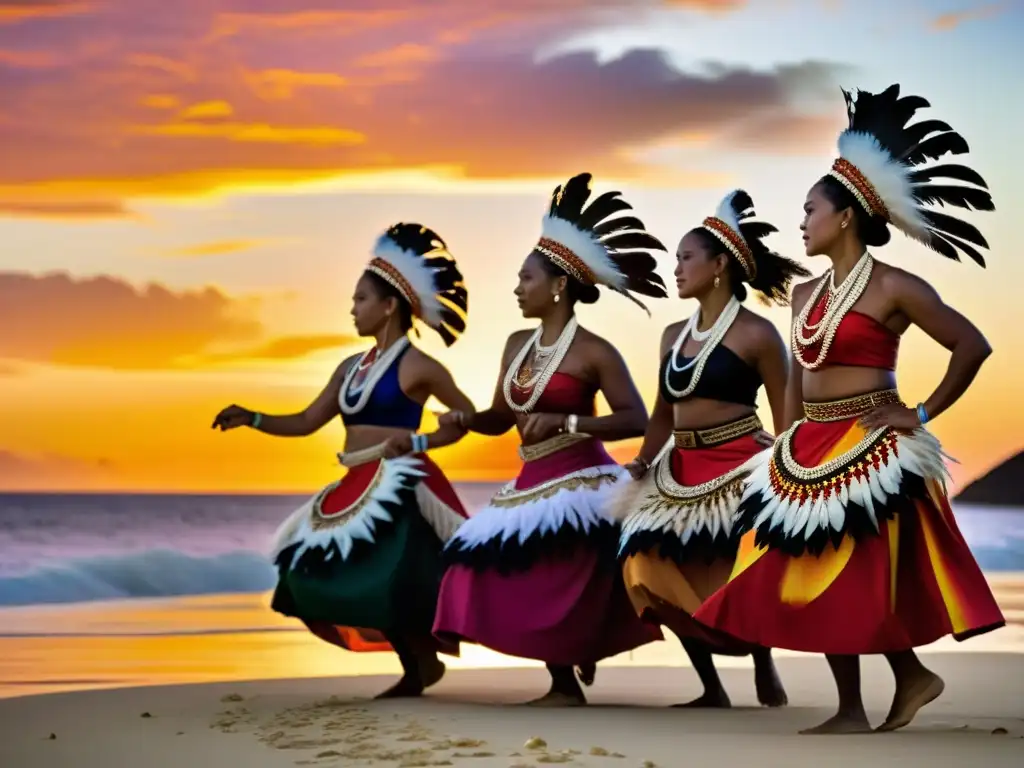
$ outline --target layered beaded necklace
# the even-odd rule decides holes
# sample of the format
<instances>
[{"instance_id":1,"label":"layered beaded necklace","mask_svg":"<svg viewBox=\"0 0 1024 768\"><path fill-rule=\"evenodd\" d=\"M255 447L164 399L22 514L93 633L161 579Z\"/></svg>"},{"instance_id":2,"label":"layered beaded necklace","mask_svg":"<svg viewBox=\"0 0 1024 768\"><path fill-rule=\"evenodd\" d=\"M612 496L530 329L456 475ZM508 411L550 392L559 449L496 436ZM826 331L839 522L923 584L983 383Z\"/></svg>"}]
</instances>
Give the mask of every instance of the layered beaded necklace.
<instances>
[{"instance_id":1,"label":"layered beaded necklace","mask_svg":"<svg viewBox=\"0 0 1024 768\"><path fill-rule=\"evenodd\" d=\"M350 366L342 382L339 400L340 410L347 415L353 415L362 411L369 401L377 384L385 373L408 346L410 342L406 335L396 341L380 355L376 346L362 354L356 363ZM351 395L357 397L355 404L348 401ZM360 382L354 383L357 375L361 375Z\"/></svg>"},{"instance_id":2,"label":"layered beaded necklace","mask_svg":"<svg viewBox=\"0 0 1024 768\"><path fill-rule=\"evenodd\" d=\"M733 296L708 330L702 332L698 328L700 309L689 318L673 345L664 377L665 387L674 399L681 399L689 396L696 388L710 355L721 342L738 315L742 304ZM694 357L685 364L681 365L678 359L688 337L700 342L704 344ZM673 373L682 373L695 368L688 385L681 390L674 387L671 381Z\"/></svg>"},{"instance_id":3,"label":"layered beaded necklace","mask_svg":"<svg viewBox=\"0 0 1024 768\"><path fill-rule=\"evenodd\" d=\"M861 297L869 282L873 266L873 258L866 251L838 288L835 284L834 269L830 269L822 278L815 290L793 323L791 334L792 349L797 359L805 369L816 370L824 363L839 326L846 315ZM809 323L808 318L818 303L825 288L829 291L825 297L825 309L821 318L815 323ZM802 353L819 344L820 348L813 360L807 361Z\"/></svg>"},{"instance_id":4,"label":"layered beaded necklace","mask_svg":"<svg viewBox=\"0 0 1024 768\"><path fill-rule=\"evenodd\" d=\"M574 339L579 324L574 315L566 325L553 346L544 347L539 344L544 326L538 327L534 333L515 357L506 372L503 382L503 392L507 405L516 413L529 413L537 404L551 378L560 366ZM516 403L512 396L513 385L523 390L532 387L529 398L522 404ZM524 363L532 351L532 364L524 368Z\"/></svg>"}]
</instances>

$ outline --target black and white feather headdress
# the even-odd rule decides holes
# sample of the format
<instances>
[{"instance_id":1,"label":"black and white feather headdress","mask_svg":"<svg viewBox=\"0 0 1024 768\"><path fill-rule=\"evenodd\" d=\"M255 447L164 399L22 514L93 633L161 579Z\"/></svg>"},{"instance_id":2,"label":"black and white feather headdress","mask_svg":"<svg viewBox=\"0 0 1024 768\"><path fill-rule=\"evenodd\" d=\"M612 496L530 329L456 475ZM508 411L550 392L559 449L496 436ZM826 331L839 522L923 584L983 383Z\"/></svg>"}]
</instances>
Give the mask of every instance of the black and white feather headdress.
<instances>
[{"instance_id":1,"label":"black and white feather headdress","mask_svg":"<svg viewBox=\"0 0 1024 768\"><path fill-rule=\"evenodd\" d=\"M976 248L988 248L988 243L976 227L960 219L928 207L933 204L988 211L995 210L983 176L965 165L945 163L928 164L948 154L966 154L969 150L967 142L944 121L931 118L908 125L918 109L930 106L929 102L920 96L900 96L900 85L894 84L880 94L858 91L856 97L844 90L850 125L838 139L839 156L829 173L852 193L867 213L883 218L905 234L948 258L959 261L961 251L983 267L986 261Z\"/></svg>"},{"instance_id":2,"label":"black and white feather headdress","mask_svg":"<svg viewBox=\"0 0 1024 768\"><path fill-rule=\"evenodd\" d=\"M591 174L582 172L554 190L548 211L543 220L541 237L535 249L573 278L588 286L603 285L629 298L640 306L647 309L633 294L661 298L667 296L664 281L656 271L657 261L650 251L666 251L665 245L645 230L643 222L635 216L614 217L618 213L632 209L617 190L603 193L586 205L591 195Z\"/></svg>"},{"instance_id":3,"label":"black and white feather headdress","mask_svg":"<svg viewBox=\"0 0 1024 768\"><path fill-rule=\"evenodd\" d=\"M374 273L394 287L411 306L412 315L440 334L446 346L451 346L466 327L468 307L468 293L460 271L446 244L436 232L417 223L397 223L378 238L366 271Z\"/></svg>"}]
</instances>

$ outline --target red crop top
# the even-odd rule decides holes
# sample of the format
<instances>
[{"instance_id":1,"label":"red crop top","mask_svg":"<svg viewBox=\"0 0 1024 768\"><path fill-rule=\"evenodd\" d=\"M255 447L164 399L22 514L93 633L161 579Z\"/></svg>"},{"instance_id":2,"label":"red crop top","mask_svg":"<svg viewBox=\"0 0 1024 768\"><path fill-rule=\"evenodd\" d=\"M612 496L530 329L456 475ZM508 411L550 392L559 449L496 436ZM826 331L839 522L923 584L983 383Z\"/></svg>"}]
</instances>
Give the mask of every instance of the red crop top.
<instances>
[{"instance_id":1,"label":"red crop top","mask_svg":"<svg viewBox=\"0 0 1024 768\"><path fill-rule=\"evenodd\" d=\"M540 413L559 413L570 415L593 416L596 412L595 404L596 390L592 385L569 374L556 372L550 379L543 393L532 411ZM518 403L524 403L529 397L531 390L525 390L513 384L512 391L513 400Z\"/></svg>"},{"instance_id":2,"label":"red crop top","mask_svg":"<svg viewBox=\"0 0 1024 768\"><path fill-rule=\"evenodd\" d=\"M822 367L842 365L875 368L894 371L896 367L900 337L874 318L859 312L849 311L840 322ZM815 360L820 350L820 343L807 348L800 348L795 352L808 362ZM812 324L822 319L825 308L824 294L807 319Z\"/></svg>"}]
</instances>

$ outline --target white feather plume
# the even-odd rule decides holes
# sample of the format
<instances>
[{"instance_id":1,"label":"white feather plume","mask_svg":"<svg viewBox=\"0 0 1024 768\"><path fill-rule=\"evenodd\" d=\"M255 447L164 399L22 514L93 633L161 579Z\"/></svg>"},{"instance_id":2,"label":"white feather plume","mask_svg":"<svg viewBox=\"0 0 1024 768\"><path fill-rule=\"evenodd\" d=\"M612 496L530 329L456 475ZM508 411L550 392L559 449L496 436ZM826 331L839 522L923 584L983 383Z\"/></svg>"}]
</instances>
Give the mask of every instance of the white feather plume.
<instances>
[{"instance_id":1,"label":"white feather plume","mask_svg":"<svg viewBox=\"0 0 1024 768\"><path fill-rule=\"evenodd\" d=\"M583 261L594 276L597 283L605 285L617 291L625 290L627 286L627 279L620 271L608 254L608 250L592 233L582 230L567 220L548 214L543 219L541 236L556 242L570 250Z\"/></svg>"},{"instance_id":2,"label":"white feather plume","mask_svg":"<svg viewBox=\"0 0 1024 768\"><path fill-rule=\"evenodd\" d=\"M745 241L740 228L740 223L738 215L734 209L732 204L735 197L740 190L734 190L724 197L716 210L715 217L719 219L729 226L741 239Z\"/></svg>"},{"instance_id":3,"label":"white feather plume","mask_svg":"<svg viewBox=\"0 0 1024 768\"><path fill-rule=\"evenodd\" d=\"M888 209L891 223L910 237L927 242L928 223L922 218L918 203L913 194L913 184L910 178L913 168L896 160L883 148L875 137L867 133L847 130L840 134L838 141L839 155L858 169Z\"/></svg>"},{"instance_id":4,"label":"white feather plume","mask_svg":"<svg viewBox=\"0 0 1024 768\"><path fill-rule=\"evenodd\" d=\"M442 306L437 296L437 290L434 278L434 270L428 267L423 256L413 251L399 247L397 243L386 234L379 237L373 251L373 256L387 262L404 277L415 293L421 309L420 317L428 325L435 328L442 324Z\"/></svg>"}]
</instances>

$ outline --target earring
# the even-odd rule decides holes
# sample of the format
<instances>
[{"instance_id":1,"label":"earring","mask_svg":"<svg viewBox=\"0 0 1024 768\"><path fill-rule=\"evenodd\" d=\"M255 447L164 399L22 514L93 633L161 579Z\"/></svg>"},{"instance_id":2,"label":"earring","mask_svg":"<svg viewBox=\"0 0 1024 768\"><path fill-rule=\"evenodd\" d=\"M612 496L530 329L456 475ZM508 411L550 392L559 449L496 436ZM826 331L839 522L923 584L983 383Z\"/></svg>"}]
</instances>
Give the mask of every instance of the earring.
<instances>
[{"instance_id":1,"label":"earring","mask_svg":"<svg viewBox=\"0 0 1024 768\"><path fill-rule=\"evenodd\" d=\"M843 228L843 229L847 228L848 223L847 221L843 221L841 224L841 228Z\"/></svg>"},{"instance_id":2,"label":"earring","mask_svg":"<svg viewBox=\"0 0 1024 768\"><path fill-rule=\"evenodd\" d=\"M554 297L554 302L557 303L560 301L560 294L555 294Z\"/></svg>"},{"instance_id":3,"label":"earring","mask_svg":"<svg viewBox=\"0 0 1024 768\"><path fill-rule=\"evenodd\" d=\"M716 289L720 286L720 276L716 275L715 275L713 284Z\"/></svg>"}]
</instances>

